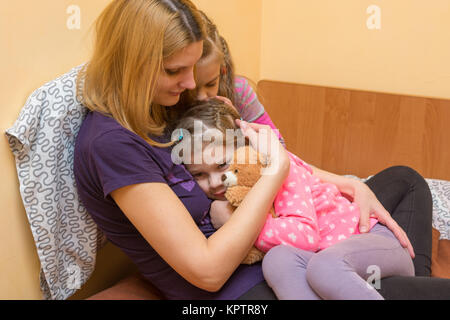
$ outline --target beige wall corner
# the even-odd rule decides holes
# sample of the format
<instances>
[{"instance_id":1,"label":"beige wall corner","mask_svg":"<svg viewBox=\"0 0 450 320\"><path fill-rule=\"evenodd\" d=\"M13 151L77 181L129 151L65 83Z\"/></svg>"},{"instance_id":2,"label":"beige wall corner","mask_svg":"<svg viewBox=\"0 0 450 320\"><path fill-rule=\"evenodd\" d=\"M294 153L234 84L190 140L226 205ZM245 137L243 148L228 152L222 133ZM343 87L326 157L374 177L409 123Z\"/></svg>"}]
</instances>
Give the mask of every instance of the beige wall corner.
<instances>
[{"instance_id":1,"label":"beige wall corner","mask_svg":"<svg viewBox=\"0 0 450 320\"><path fill-rule=\"evenodd\" d=\"M2 167L2 182L0 185L1 202L0 245L0 299L42 299L42 295L39 288L39 262L34 242L19 192L14 159L9 150L5 136L0 138L0 159Z\"/></svg>"},{"instance_id":2,"label":"beige wall corner","mask_svg":"<svg viewBox=\"0 0 450 320\"><path fill-rule=\"evenodd\" d=\"M33 238L20 196L14 160L4 133L6 129L12 126L27 98L35 89L83 62L87 59L91 44L89 29L94 19L110 0L74 0L36 0L0 1L0 39L2 46L0 53L0 68L2 75L0 79L0 130L2 134L0 141L0 164L3 170L2 181L0 185L1 220L0 227L0 299L43 299L39 287L39 263ZM79 8L81 25L70 24L70 20ZM78 7L70 8L71 4Z\"/></svg>"}]
</instances>

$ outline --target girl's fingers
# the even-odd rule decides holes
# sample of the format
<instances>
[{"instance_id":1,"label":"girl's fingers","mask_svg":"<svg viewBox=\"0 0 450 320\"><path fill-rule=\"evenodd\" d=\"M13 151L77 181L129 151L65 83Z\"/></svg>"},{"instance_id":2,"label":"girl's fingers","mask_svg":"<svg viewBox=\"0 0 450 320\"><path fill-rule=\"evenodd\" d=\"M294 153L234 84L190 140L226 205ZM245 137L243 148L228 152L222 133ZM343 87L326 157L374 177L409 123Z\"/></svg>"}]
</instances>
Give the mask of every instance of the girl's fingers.
<instances>
[{"instance_id":1,"label":"girl's fingers","mask_svg":"<svg viewBox=\"0 0 450 320\"><path fill-rule=\"evenodd\" d=\"M360 233L365 233L369 231L369 225L370 227L369 218L369 210L366 208L360 208L360 214L359 229Z\"/></svg>"},{"instance_id":2,"label":"girl's fingers","mask_svg":"<svg viewBox=\"0 0 450 320\"><path fill-rule=\"evenodd\" d=\"M412 245L403 229L391 218L386 222L386 226L392 231L399 241L402 246L407 249L411 257L414 258L415 254Z\"/></svg>"},{"instance_id":3,"label":"girl's fingers","mask_svg":"<svg viewBox=\"0 0 450 320\"><path fill-rule=\"evenodd\" d=\"M404 231L391 216L390 214L378 200L377 200L375 196L371 202L373 205L366 207L366 204L368 200L364 201L359 200L360 210L360 232L363 233L369 230L370 225L369 221L370 217L375 217L379 222L387 227L395 236L399 241L402 246L407 249L411 257L414 258L415 254L412 245ZM364 197L360 198L357 199L365 199ZM366 231L362 229L366 227Z\"/></svg>"},{"instance_id":4,"label":"girl's fingers","mask_svg":"<svg viewBox=\"0 0 450 320\"><path fill-rule=\"evenodd\" d=\"M270 130L272 129L269 126L255 123L250 123L242 120L236 119L236 122L238 126L242 129L245 129L241 126L244 125L246 129L247 128L252 128L254 131L259 132L261 129Z\"/></svg>"},{"instance_id":5,"label":"girl's fingers","mask_svg":"<svg viewBox=\"0 0 450 320\"><path fill-rule=\"evenodd\" d=\"M360 213L359 228L360 233L365 233L369 231L370 223L369 221L371 212L369 204L370 204L367 195L366 189L357 187L355 190L354 202L359 206Z\"/></svg>"},{"instance_id":6,"label":"girl's fingers","mask_svg":"<svg viewBox=\"0 0 450 320\"><path fill-rule=\"evenodd\" d=\"M244 136L248 137L253 148L263 155L276 162L283 151L285 153L284 149L280 143L278 138L272 130L270 126L252 123L236 119L236 123L241 129ZM287 154L283 154L285 157L287 160Z\"/></svg>"},{"instance_id":7,"label":"girl's fingers","mask_svg":"<svg viewBox=\"0 0 450 320\"><path fill-rule=\"evenodd\" d=\"M249 126L247 122L243 121L237 119L236 122L241 129L242 132L244 136L245 136L249 139L252 146L257 150L259 149L258 144L258 137L257 133L253 128Z\"/></svg>"},{"instance_id":8,"label":"girl's fingers","mask_svg":"<svg viewBox=\"0 0 450 320\"><path fill-rule=\"evenodd\" d=\"M380 223L384 224L396 237L399 241L402 246L407 249L411 257L414 258L415 254L411 243L405 232L384 208L380 208L374 213Z\"/></svg>"}]
</instances>

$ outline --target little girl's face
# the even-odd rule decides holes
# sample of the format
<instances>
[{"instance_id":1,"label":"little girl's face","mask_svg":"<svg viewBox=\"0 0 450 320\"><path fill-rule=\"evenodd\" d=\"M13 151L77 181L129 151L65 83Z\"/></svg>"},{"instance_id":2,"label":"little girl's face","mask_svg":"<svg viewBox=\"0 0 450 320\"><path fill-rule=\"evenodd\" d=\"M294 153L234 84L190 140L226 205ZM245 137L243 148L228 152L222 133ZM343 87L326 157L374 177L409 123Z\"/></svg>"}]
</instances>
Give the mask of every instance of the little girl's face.
<instances>
[{"instance_id":1,"label":"little girl's face","mask_svg":"<svg viewBox=\"0 0 450 320\"><path fill-rule=\"evenodd\" d=\"M217 146L210 149L204 149L201 164L185 164L186 168L192 175L202 189L210 199L217 200L226 200L225 195L226 188L223 184L222 180L222 176L228 169L231 158L226 152L228 150L223 146ZM205 161L206 157L211 158L215 158L215 161ZM195 159L193 155L192 159Z\"/></svg>"},{"instance_id":2,"label":"little girl's face","mask_svg":"<svg viewBox=\"0 0 450 320\"><path fill-rule=\"evenodd\" d=\"M218 94L220 78L220 73L221 65L220 60L213 55L211 55L200 60L196 65L196 98L199 100L207 100L205 99L216 97Z\"/></svg>"}]
</instances>

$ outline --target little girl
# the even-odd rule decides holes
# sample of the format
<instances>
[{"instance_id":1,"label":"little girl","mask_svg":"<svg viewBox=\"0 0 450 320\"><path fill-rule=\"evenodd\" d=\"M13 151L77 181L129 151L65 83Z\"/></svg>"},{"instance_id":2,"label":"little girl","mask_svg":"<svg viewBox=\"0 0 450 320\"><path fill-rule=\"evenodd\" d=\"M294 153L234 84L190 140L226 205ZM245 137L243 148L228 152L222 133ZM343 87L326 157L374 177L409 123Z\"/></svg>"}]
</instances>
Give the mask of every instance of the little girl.
<instances>
[{"instance_id":1,"label":"little girl","mask_svg":"<svg viewBox=\"0 0 450 320\"><path fill-rule=\"evenodd\" d=\"M380 278L395 275L414 276L414 267L410 256L389 229L372 219L370 232L366 234L358 234L359 208L340 193L335 185L323 182L314 175L311 167L294 155L288 152L291 162L289 174L275 199L274 206L278 219L268 215L264 227L255 243L256 247L265 252L269 251L263 262L263 269L266 279L279 299L382 299L381 295L365 282L370 275L369 271L375 270ZM189 109L175 128L187 130L190 136L194 135L194 121L201 121L203 129L216 129L225 134L226 129L237 129L234 120L240 116L233 108L218 100L210 100ZM208 164L203 162L186 164L186 168L190 171L204 192L212 199L225 200L224 194L226 189L222 182L222 175L227 170L230 160L226 151L227 146L235 146L234 140L232 144L215 146L216 152L223 155L222 159L216 163ZM279 257L286 257L286 251L290 251L299 257L300 263L289 267L280 265ZM211 206L210 216L214 216L214 210L230 210L223 206ZM280 272L282 268L290 268L291 273ZM197 158L205 159L203 155Z\"/></svg>"}]
</instances>

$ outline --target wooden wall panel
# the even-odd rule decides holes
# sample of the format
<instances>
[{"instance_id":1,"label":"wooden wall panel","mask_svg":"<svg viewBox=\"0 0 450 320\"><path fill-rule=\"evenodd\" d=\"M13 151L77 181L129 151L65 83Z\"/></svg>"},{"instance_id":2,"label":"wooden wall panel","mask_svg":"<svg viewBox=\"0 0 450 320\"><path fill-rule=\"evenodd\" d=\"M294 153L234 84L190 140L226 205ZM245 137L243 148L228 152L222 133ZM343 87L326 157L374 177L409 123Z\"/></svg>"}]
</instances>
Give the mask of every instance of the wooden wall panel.
<instances>
[{"instance_id":1,"label":"wooden wall panel","mask_svg":"<svg viewBox=\"0 0 450 320\"><path fill-rule=\"evenodd\" d=\"M450 100L436 99L315 86L263 80L258 83L258 92L269 114L285 139L288 149L306 161L322 169L339 174L352 174L362 177L366 177L393 165L406 165L412 167L427 178L450 180Z\"/></svg>"}]
</instances>

